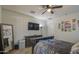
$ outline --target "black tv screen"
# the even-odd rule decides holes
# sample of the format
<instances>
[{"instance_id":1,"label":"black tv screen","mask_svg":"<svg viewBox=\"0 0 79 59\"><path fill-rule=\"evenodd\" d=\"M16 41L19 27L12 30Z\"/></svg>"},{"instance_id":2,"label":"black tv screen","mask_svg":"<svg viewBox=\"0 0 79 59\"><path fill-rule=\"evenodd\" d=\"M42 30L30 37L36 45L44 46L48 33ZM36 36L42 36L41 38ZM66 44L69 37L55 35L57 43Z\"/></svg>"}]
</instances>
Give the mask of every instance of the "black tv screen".
<instances>
[{"instance_id":1,"label":"black tv screen","mask_svg":"<svg viewBox=\"0 0 79 59\"><path fill-rule=\"evenodd\" d=\"M40 24L36 23L29 22L28 25L28 30L39 30L39 25Z\"/></svg>"}]
</instances>

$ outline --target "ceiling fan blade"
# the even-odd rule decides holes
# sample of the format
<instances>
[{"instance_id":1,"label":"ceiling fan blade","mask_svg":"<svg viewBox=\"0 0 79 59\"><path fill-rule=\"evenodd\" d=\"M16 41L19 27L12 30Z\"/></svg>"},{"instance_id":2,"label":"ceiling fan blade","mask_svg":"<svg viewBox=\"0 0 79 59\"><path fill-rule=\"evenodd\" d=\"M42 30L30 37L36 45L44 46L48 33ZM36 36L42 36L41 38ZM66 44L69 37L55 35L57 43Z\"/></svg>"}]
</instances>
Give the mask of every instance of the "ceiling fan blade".
<instances>
[{"instance_id":1,"label":"ceiling fan blade","mask_svg":"<svg viewBox=\"0 0 79 59\"><path fill-rule=\"evenodd\" d=\"M40 15L42 15L48 10L46 10Z\"/></svg>"},{"instance_id":2,"label":"ceiling fan blade","mask_svg":"<svg viewBox=\"0 0 79 59\"><path fill-rule=\"evenodd\" d=\"M61 4L60 6L55 6L51 8L53 9L58 8L62 8L63 6Z\"/></svg>"},{"instance_id":3,"label":"ceiling fan blade","mask_svg":"<svg viewBox=\"0 0 79 59\"><path fill-rule=\"evenodd\" d=\"M42 5L43 6L41 7L46 9L50 6L48 5Z\"/></svg>"},{"instance_id":4,"label":"ceiling fan blade","mask_svg":"<svg viewBox=\"0 0 79 59\"><path fill-rule=\"evenodd\" d=\"M51 6L47 5L45 6L48 8Z\"/></svg>"},{"instance_id":5,"label":"ceiling fan blade","mask_svg":"<svg viewBox=\"0 0 79 59\"><path fill-rule=\"evenodd\" d=\"M51 10L51 14L54 14L53 10L52 12Z\"/></svg>"}]
</instances>

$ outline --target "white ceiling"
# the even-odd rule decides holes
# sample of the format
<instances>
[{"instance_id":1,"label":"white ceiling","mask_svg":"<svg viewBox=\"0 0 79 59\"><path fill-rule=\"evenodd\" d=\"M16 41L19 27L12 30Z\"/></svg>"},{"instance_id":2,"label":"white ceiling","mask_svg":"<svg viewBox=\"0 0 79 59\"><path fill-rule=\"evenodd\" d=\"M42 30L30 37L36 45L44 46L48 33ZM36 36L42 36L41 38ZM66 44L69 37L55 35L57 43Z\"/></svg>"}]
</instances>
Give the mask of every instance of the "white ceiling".
<instances>
[{"instance_id":1,"label":"white ceiling","mask_svg":"<svg viewBox=\"0 0 79 59\"><path fill-rule=\"evenodd\" d=\"M41 15L41 13L45 10L43 9L42 11L42 6L40 5L5 5L1 7L3 7L3 8L14 11L22 13L26 15L29 15L42 20L47 20L45 19L52 18L53 20L53 17L59 17L69 14L79 12L79 6L77 5L64 5L63 8L56 9L52 10L54 11L54 14L50 14L49 12L44 13L46 14ZM31 11L35 11L35 13L33 14L29 12Z\"/></svg>"}]
</instances>

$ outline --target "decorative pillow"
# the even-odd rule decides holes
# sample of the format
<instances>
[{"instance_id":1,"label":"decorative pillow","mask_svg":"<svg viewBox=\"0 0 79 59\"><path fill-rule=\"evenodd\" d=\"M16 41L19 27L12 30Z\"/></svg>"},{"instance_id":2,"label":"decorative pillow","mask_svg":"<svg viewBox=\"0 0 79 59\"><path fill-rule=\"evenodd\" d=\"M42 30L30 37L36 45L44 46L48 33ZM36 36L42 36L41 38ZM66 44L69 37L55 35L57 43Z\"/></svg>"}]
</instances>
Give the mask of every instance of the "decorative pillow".
<instances>
[{"instance_id":1,"label":"decorative pillow","mask_svg":"<svg viewBox=\"0 0 79 59\"><path fill-rule=\"evenodd\" d=\"M74 44L71 49L71 52L69 53L75 54L79 54L79 42L75 44Z\"/></svg>"}]
</instances>

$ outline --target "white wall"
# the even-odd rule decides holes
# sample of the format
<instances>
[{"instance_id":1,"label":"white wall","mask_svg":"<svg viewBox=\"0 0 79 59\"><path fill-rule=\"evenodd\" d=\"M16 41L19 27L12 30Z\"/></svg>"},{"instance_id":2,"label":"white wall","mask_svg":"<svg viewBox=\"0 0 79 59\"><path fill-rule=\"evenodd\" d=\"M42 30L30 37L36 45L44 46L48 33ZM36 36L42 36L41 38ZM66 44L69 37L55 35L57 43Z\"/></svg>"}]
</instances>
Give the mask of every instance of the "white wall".
<instances>
[{"instance_id":1,"label":"white wall","mask_svg":"<svg viewBox=\"0 0 79 59\"><path fill-rule=\"evenodd\" d=\"M58 23L64 20L67 20L75 18L77 20L79 20L79 13L74 13L69 15L61 16L63 17L54 18L51 20L47 20L47 22L43 20L39 20L34 18L30 16L25 15L15 12L3 9L2 10L2 21L3 23L12 24L14 25L14 34L15 44L17 41L18 40L24 39L24 36L33 35L40 35L42 32L43 36L47 36L48 34L48 36L53 35L55 35L55 38L59 40L62 40L70 42L78 42L79 40L79 30L77 29L76 31L70 32L63 32L59 30L57 24L58 26ZM28 24L27 23L30 22L35 22L43 25L43 28L41 32L41 30L37 31L28 31L27 28L28 30L27 26Z\"/></svg>"},{"instance_id":2,"label":"white wall","mask_svg":"<svg viewBox=\"0 0 79 59\"><path fill-rule=\"evenodd\" d=\"M56 28L55 30L55 26L56 22L53 20L47 20L47 29L48 27L47 32L48 37L49 36L53 36L55 32Z\"/></svg>"},{"instance_id":3,"label":"white wall","mask_svg":"<svg viewBox=\"0 0 79 59\"><path fill-rule=\"evenodd\" d=\"M58 29L58 23L64 20L69 20L74 19L79 20L79 12L77 13L75 13L63 16L62 17L54 18L53 19L48 21L47 23L49 27L48 28L48 34L54 35L52 34L54 34L56 39L61 40L68 41L69 42L73 42L74 43L79 41L79 31L78 27L76 31L68 32L62 32L62 31Z\"/></svg>"},{"instance_id":4,"label":"white wall","mask_svg":"<svg viewBox=\"0 0 79 59\"><path fill-rule=\"evenodd\" d=\"M42 32L42 35L46 36L46 32L45 28L46 30L46 25L44 20L39 20L30 16L19 13L12 11L4 9L2 9L2 23L13 24L14 28L14 39L15 43L19 40L24 39L24 36L33 35L40 35ZM28 30L28 26L27 28L28 25L28 22L33 22L38 23L43 25L43 27L42 31L40 30L36 31L32 31Z\"/></svg>"}]
</instances>

